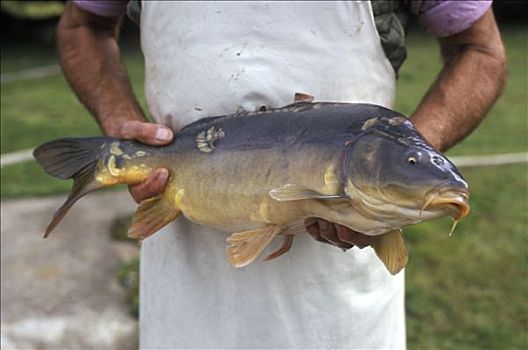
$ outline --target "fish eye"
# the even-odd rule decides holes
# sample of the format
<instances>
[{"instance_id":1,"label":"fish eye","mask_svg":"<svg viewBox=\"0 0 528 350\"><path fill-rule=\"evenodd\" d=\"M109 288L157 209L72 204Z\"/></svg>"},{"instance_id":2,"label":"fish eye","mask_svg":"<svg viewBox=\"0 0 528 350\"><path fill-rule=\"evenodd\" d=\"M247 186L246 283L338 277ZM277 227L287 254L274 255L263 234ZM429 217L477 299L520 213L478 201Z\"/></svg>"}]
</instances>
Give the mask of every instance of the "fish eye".
<instances>
[{"instance_id":1,"label":"fish eye","mask_svg":"<svg viewBox=\"0 0 528 350\"><path fill-rule=\"evenodd\" d=\"M419 165L419 162L423 161L423 155L421 151L417 150L410 150L404 154L403 157L402 161L407 163L407 166L414 167Z\"/></svg>"}]
</instances>

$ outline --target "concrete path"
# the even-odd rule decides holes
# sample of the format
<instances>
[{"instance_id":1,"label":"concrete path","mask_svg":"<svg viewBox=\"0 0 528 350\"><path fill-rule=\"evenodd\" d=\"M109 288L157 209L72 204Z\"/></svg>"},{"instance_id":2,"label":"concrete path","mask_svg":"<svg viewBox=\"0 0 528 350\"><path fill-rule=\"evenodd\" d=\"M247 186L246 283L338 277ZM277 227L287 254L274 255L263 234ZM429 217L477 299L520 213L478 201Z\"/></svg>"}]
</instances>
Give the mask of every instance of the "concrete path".
<instances>
[{"instance_id":1,"label":"concrete path","mask_svg":"<svg viewBox=\"0 0 528 350\"><path fill-rule=\"evenodd\" d=\"M33 148L29 149L26 149L1 155L0 158L0 167L17 164L31 160L33 160Z\"/></svg>"},{"instance_id":2,"label":"concrete path","mask_svg":"<svg viewBox=\"0 0 528 350\"><path fill-rule=\"evenodd\" d=\"M32 68L13 72L4 73L0 75L0 84L4 84L12 82L42 78L57 75L61 73L61 69L58 64L52 65Z\"/></svg>"},{"instance_id":3,"label":"concrete path","mask_svg":"<svg viewBox=\"0 0 528 350\"><path fill-rule=\"evenodd\" d=\"M137 322L129 313L122 288L116 278L116 269L121 255L129 255L138 249L135 244L110 241L108 230L113 219L133 213L136 206L126 192L113 191L89 194L77 203L49 238L45 240L41 236L52 215L65 199L65 195L45 198L5 200L1 202L1 349L126 349L137 348Z\"/></svg>"}]
</instances>

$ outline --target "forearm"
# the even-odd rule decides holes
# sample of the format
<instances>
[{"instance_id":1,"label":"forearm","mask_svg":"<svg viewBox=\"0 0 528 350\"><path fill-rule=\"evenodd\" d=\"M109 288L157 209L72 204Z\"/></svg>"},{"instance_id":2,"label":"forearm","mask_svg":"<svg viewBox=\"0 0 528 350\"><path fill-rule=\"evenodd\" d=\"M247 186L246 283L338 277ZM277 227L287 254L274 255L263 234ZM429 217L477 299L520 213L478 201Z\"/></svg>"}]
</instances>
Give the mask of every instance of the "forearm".
<instances>
[{"instance_id":1,"label":"forearm","mask_svg":"<svg viewBox=\"0 0 528 350\"><path fill-rule=\"evenodd\" d=\"M489 11L469 29L452 37L441 40L442 54L444 61L444 68L424 98L411 118L417 127L428 140L438 149L444 151L464 138L483 120L489 110L500 95L505 84L506 72L506 60L503 46L492 13Z\"/></svg>"},{"instance_id":2,"label":"forearm","mask_svg":"<svg viewBox=\"0 0 528 350\"><path fill-rule=\"evenodd\" d=\"M70 1L59 23L58 32L58 45L61 64L66 78L79 99L94 116L104 133L110 135L116 135L118 127L126 120L145 120L144 115L134 95L125 70L121 62L119 49L117 43L117 36L119 24L119 18L105 18L92 15L80 9Z\"/></svg>"}]
</instances>

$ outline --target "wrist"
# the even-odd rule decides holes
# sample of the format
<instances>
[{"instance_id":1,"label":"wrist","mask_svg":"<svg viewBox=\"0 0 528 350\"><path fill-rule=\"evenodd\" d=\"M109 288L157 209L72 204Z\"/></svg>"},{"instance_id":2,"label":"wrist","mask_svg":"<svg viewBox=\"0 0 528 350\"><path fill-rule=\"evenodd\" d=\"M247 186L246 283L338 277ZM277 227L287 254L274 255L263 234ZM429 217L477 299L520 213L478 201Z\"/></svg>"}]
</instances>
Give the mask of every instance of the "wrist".
<instances>
[{"instance_id":1,"label":"wrist","mask_svg":"<svg viewBox=\"0 0 528 350\"><path fill-rule=\"evenodd\" d=\"M429 143L436 149L440 151L445 151L445 144L443 135L445 134L445 129L441 122L437 119L434 119L430 117L423 117L419 114L416 113L410 117L411 122L412 121L416 128Z\"/></svg>"},{"instance_id":2,"label":"wrist","mask_svg":"<svg viewBox=\"0 0 528 350\"><path fill-rule=\"evenodd\" d=\"M114 118L109 119L111 120L105 120L100 122L100 126L101 130L105 135L113 137L119 137L120 133L120 130L122 125L126 120Z\"/></svg>"},{"instance_id":3,"label":"wrist","mask_svg":"<svg viewBox=\"0 0 528 350\"><path fill-rule=\"evenodd\" d=\"M146 120L143 116L133 115L127 115L125 116L118 116L104 117L99 119L99 122L101 130L105 135L113 137L122 137L122 128L125 123L129 121L135 121L146 122Z\"/></svg>"}]
</instances>

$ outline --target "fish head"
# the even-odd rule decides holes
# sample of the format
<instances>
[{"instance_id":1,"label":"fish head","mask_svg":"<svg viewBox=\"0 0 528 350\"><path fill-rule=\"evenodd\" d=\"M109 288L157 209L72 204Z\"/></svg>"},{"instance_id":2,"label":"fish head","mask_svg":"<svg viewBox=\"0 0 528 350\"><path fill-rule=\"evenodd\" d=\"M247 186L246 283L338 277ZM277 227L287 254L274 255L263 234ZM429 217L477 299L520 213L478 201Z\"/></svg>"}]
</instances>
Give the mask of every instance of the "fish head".
<instances>
[{"instance_id":1,"label":"fish head","mask_svg":"<svg viewBox=\"0 0 528 350\"><path fill-rule=\"evenodd\" d=\"M366 214L388 223L392 227L397 227L447 215L458 221L469 214L469 186L453 163L429 144L407 119L399 123L391 122L391 118L381 119L378 123L366 130L350 143L345 155L344 170L346 181L345 191L357 207L363 210Z\"/></svg>"}]
</instances>

